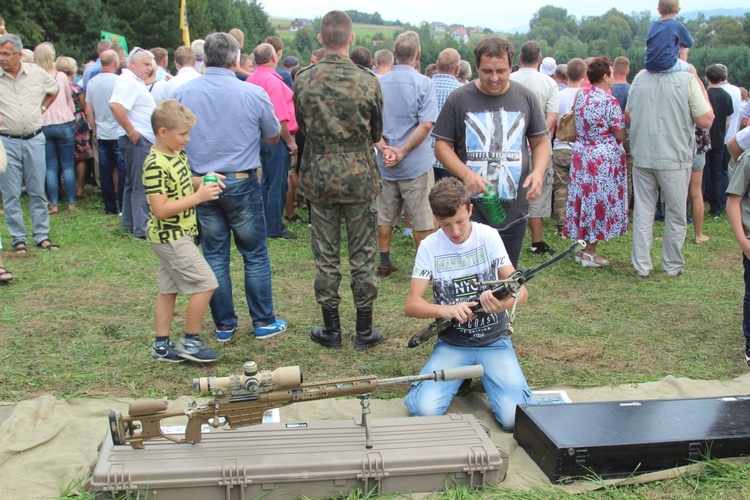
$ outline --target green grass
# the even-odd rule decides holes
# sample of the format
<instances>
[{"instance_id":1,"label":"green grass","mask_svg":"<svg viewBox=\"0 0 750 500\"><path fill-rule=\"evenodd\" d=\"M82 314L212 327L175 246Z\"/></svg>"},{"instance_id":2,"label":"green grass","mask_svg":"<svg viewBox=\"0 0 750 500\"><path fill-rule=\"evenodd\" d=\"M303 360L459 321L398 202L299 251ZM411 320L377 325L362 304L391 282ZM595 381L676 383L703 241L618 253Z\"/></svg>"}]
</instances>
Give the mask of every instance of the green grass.
<instances>
[{"instance_id":1,"label":"green grass","mask_svg":"<svg viewBox=\"0 0 750 500\"><path fill-rule=\"evenodd\" d=\"M290 225L299 240L269 240L276 314L289 322L289 332L264 342L254 340L244 298L240 253L232 251L234 298L240 320L238 340L222 345L213 341L210 315L204 320L204 337L223 356L214 366L154 364L148 356L154 333L153 307L157 294L155 257L147 244L131 237L119 228L119 218L101 214L99 197L92 188L76 216L63 211L51 219L51 238L62 247L57 253L32 248L27 256L9 253L10 242L3 220L0 224L4 242L3 261L17 276L12 284L0 287L3 320L0 335L4 348L0 356L0 399L14 401L47 393L58 395L135 396L147 394L172 397L188 393L193 376L226 375L240 369L245 360L254 359L262 369L301 364L307 380L371 373L386 377L417 373L432 348L429 344L411 350L405 346L409 337L429 322L404 317L403 308L415 252L412 240L394 232L392 255L399 272L380 280L374 325L387 335L383 346L361 353L352 349L355 314L349 287L349 268L344 255L341 308L345 348L341 351L326 350L308 340L308 331L322 321L313 290L314 264L309 244L310 230L305 223ZM568 384L582 387L654 381L669 375L699 379L730 379L748 371L742 356L743 337L741 331L743 286L741 256L726 219L707 219L705 231L712 239L701 246L685 243L686 274L676 279L664 275L660 262L661 243L654 243L655 270L647 280L634 276L630 262L631 235L600 244L598 251L614 263L602 269L582 268L568 258L529 282L530 300L517 312L514 342L529 382L534 387ZM179 297L172 330L175 337L182 331L186 298ZM545 258L528 253L528 241L521 256L521 267L537 266ZM549 220L544 238L560 251L570 243L553 235ZM663 223L655 223L656 235L663 231ZM406 388L389 388L402 395Z\"/></svg>"},{"instance_id":2,"label":"green grass","mask_svg":"<svg viewBox=\"0 0 750 500\"><path fill-rule=\"evenodd\" d=\"M311 343L308 330L322 321L313 290L314 264L309 244L310 230L305 223L290 225L298 240L269 240L276 314L290 322L288 332L263 342L253 339L242 287L241 257L233 250L234 299L241 322L237 341L221 345L212 338L213 326L207 314L203 329L205 340L222 355L212 367L188 363L176 365L151 362L149 354L154 334L153 305L157 296L156 259L146 242L135 240L119 228L120 218L104 215L98 196L90 186L77 215L69 215L65 209L51 219L51 239L62 247L55 253L32 247L27 256L9 253L10 242L4 221L0 221L3 263L16 274L14 282L0 287L0 399L13 402L47 393L60 397L174 397L190 394L192 378L209 375L224 376L240 370L244 361L254 359L262 369L301 364L307 381L372 373L384 378L417 373L431 352L431 344L412 349L405 347L409 337L429 322L404 317L403 308L415 252L412 240L395 232L391 254L399 271L379 282L379 296L375 308L375 326L386 334L385 344L364 353L352 349L355 315L349 284L349 269L344 255L341 309L345 348L336 352ZM530 385L535 388L564 384L582 387L637 383L658 380L666 376L727 380L748 372L743 358L742 313L743 285L741 255L726 219L707 219L704 231L712 240L700 246L692 244L692 225L684 248L687 274L676 279L665 275L660 263L661 243L654 242L654 271L648 280L634 276L630 263L631 235L598 245L599 252L614 263L602 269L582 268L568 258L528 283L530 299L517 313L513 340ZM698 492L704 497L743 498L750 496L748 484L716 464L711 474L649 485L603 490L598 497L669 498ZM560 251L571 242L554 237L552 221L546 221L545 239ZM180 296L172 331L178 337L184 322L185 298ZM546 259L528 253L528 239L521 257L521 267L533 267ZM403 397L407 387L391 386L376 393L376 397ZM656 237L663 233L663 223L655 223ZM546 498L550 491L543 491L528 498ZM445 498L461 497L458 489ZM498 490L498 498L512 494Z\"/></svg>"}]
</instances>

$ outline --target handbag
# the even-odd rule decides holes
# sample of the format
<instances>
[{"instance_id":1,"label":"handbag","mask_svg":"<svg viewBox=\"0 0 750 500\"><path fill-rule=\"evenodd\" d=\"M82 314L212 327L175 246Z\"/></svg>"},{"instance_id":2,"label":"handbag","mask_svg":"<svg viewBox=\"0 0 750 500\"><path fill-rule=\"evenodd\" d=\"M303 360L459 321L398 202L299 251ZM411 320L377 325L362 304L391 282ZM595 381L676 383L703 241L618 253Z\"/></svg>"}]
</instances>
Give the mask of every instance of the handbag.
<instances>
[{"instance_id":1,"label":"handbag","mask_svg":"<svg viewBox=\"0 0 750 500\"><path fill-rule=\"evenodd\" d=\"M577 134L575 122L575 103L580 92L580 89L576 94L574 98L573 106L570 112L563 114L560 118L556 132L556 138L560 141L571 143L576 141Z\"/></svg>"}]
</instances>

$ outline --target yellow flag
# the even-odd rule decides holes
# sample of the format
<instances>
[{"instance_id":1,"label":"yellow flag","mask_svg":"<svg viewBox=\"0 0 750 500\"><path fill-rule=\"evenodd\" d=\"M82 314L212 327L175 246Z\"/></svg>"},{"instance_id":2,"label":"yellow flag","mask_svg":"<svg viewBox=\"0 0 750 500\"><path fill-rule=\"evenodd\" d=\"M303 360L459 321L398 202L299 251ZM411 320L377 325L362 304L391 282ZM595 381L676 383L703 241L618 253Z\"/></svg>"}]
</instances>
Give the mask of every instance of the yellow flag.
<instances>
[{"instance_id":1,"label":"yellow flag","mask_svg":"<svg viewBox=\"0 0 750 500\"><path fill-rule=\"evenodd\" d=\"M184 46L190 46L191 41L190 39L187 13L186 0L181 0L180 23L181 34Z\"/></svg>"}]
</instances>

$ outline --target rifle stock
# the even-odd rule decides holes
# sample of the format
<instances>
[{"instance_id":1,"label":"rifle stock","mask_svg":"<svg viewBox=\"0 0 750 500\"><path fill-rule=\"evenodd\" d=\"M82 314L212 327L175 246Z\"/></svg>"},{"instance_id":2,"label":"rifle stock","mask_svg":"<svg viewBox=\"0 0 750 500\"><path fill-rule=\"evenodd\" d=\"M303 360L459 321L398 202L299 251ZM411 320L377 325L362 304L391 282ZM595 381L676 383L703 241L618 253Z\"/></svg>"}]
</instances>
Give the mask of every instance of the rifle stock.
<instances>
[{"instance_id":1,"label":"rifle stock","mask_svg":"<svg viewBox=\"0 0 750 500\"><path fill-rule=\"evenodd\" d=\"M282 386L245 384L246 380L254 377L255 373L244 376L237 374L226 379L243 380L243 384L236 384L226 389L219 389L213 399L204 405L198 406L195 401L183 410L169 410L167 402L162 400L137 401L131 404L127 416L113 411L109 413L110 427L113 443L117 445L129 444L135 449L143 449L145 440L164 438L174 442L195 444L201 441L203 424L207 424L216 428L226 425L232 428L261 424L265 411L299 402L368 394L375 390L377 386L426 380L442 381L481 377L484 371L480 365L435 371L427 374L386 379L379 379L372 375ZM161 419L186 415L187 420L184 438L167 435L161 428ZM207 378L192 381L195 388L206 387Z\"/></svg>"}]
</instances>

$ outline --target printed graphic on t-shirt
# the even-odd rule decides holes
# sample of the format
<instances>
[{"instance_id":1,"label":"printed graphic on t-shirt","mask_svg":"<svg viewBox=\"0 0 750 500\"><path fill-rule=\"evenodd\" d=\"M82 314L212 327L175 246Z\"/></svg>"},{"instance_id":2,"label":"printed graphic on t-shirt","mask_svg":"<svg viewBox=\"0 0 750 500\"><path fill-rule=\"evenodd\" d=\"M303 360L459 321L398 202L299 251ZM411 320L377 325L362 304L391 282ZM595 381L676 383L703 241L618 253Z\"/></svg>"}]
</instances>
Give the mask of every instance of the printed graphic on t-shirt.
<instances>
[{"instance_id":1,"label":"printed graphic on t-shirt","mask_svg":"<svg viewBox=\"0 0 750 500\"><path fill-rule=\"evenodd\" d=\"M489 260L486 248L482 245L468 252L457 255L453 253L448 255L435 257L435 274L433 278L433 295L436 304L455 304L461 302L473 301L482 291L472 283L497 278L498 260L494 260L485 272L476 273L476 265L486 264ZM459 325L456 329L478 341L491 331L491 326L499 324L499 318L496 313L480 314L475 318ZM469 274L461 274L461 270L467 270Z\"/></svg>"},{"instance_id":2,"label":"printed graphic on t-shirt","mask_svg":"<svg viewBox=\"0 0 750 500\"><path fill-rule=\"evenodd\" d=\"M474 171L492 182L501 200L515 200L518 194L518 190L522 169L522 147L524 147L524 132L526 128L526 117L524 113L516 111L507 111L501 109L497 111L471 112L465 113L466 137L466 164Z\"/></svg>"}]
</instances>

